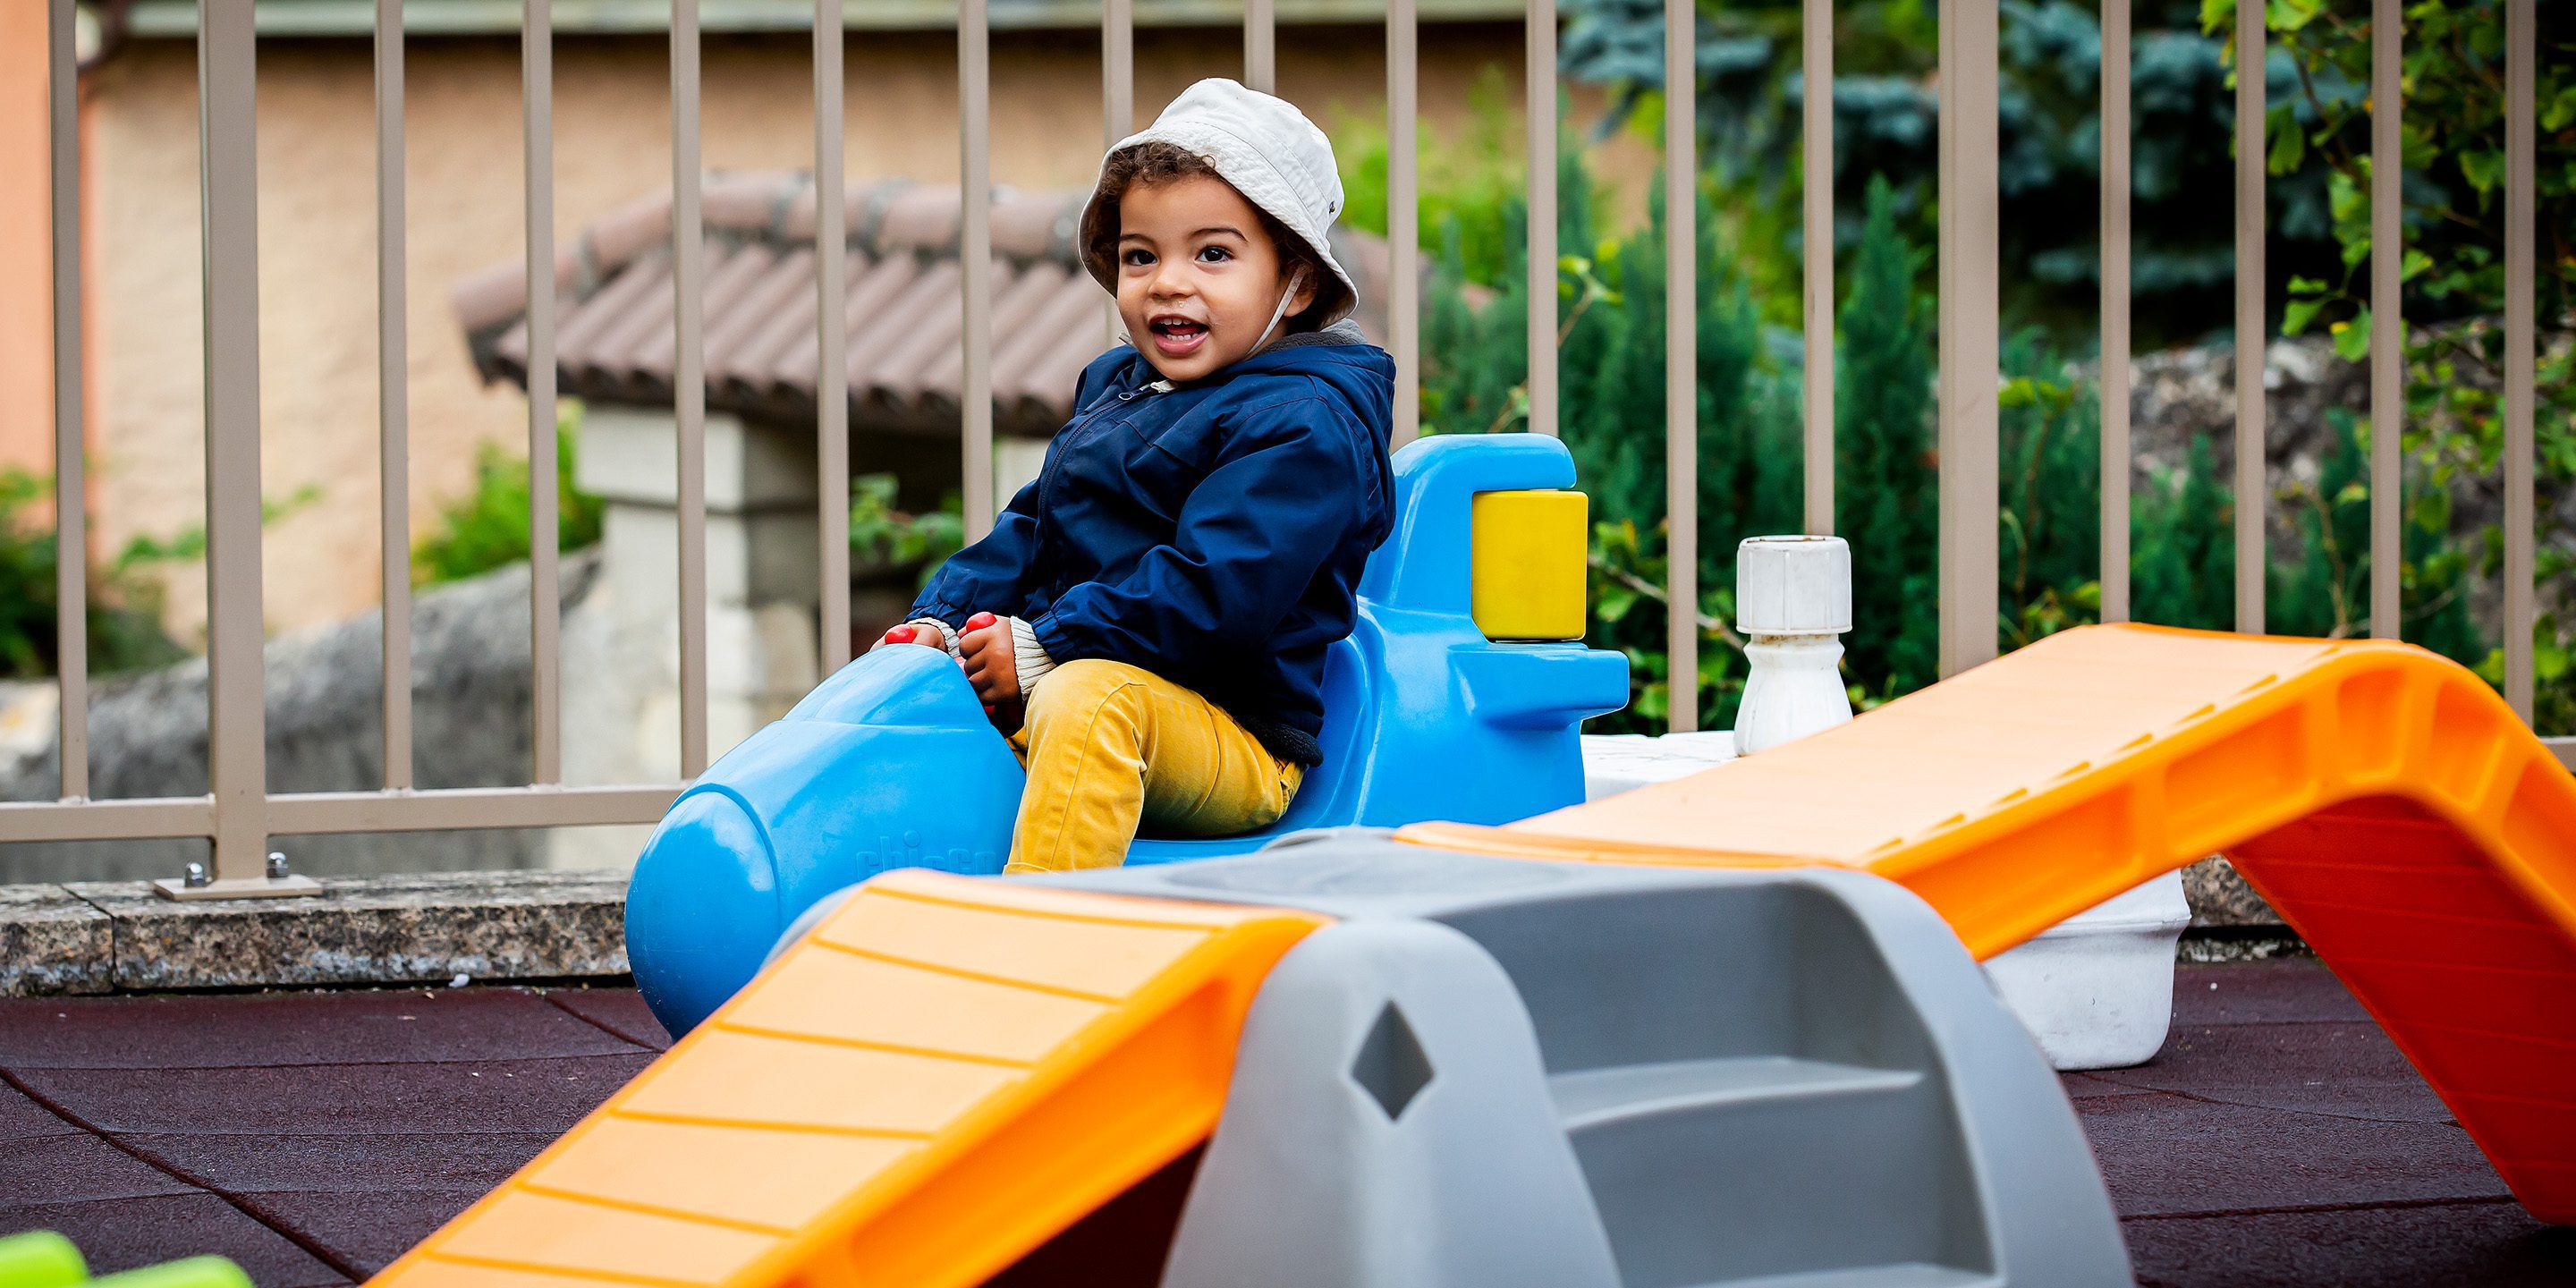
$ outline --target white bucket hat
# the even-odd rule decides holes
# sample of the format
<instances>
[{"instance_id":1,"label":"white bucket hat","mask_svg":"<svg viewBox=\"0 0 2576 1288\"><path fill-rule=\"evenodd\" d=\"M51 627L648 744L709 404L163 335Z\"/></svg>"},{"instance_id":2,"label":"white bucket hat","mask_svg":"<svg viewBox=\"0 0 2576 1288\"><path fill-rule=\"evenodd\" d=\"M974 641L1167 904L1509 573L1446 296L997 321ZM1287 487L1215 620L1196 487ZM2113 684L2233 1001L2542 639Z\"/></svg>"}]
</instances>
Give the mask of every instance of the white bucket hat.
<instances>
[{"instance_id":1,"label":"white bucket hat","mask_svg":"<svg viewBox=\"0 0 2576 1288\"><path fill-rule=\"evenodd\" d=\"M1309 310L1321 327L1347 317L1356 303L1356 287L1350 275L1332 256L1328 229L1343 207L1344 193L1328 138L1292 104L1226 78L1199 80L1175 99L1147 129L1118 142L1103 159L1104 176L1109 155L1140 143L1167 142L1206 160L1220 177L1298 238L1324 267L1330 280L1317 283L1319 297ZM1096 254L1094 247L1107 214L1097 180L1081 215L1078 244L1090 274L1114 295L1118 283L1115 257Z\"/></svg>"}]
</instances>

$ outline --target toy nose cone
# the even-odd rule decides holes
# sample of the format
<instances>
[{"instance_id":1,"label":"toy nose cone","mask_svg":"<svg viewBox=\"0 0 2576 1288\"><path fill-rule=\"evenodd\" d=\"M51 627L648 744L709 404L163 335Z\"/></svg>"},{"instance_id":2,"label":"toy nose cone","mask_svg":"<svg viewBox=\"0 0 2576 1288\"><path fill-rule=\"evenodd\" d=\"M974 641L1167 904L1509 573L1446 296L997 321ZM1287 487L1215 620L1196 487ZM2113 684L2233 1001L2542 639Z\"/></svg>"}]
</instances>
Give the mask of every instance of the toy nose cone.
<instances>
[{"instance_id":1,"label":"toy nose cone","mask_svg":"<svg viewBox=\"0 0 2576 1288\"><path fill-rule=\"evenodd\" d=\"M632 971L649 1007L675 1037L696 1026L757 970L761 955L777 935L779 919L775 857L759 825L733 798L720 792L700 791L676 802L639 858L626 908L626 936Z\"/></svg>"}]
</instances>

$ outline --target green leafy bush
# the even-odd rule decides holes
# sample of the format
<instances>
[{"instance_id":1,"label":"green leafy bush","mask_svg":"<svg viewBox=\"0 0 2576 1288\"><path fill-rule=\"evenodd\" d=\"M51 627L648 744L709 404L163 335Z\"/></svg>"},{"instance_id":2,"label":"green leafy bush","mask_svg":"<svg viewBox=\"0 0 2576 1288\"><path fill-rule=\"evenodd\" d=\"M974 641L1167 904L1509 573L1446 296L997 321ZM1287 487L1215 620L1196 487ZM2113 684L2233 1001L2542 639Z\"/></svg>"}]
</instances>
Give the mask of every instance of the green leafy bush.
<instances>
[{"instance_id":1,"label":"green leafy bush","mask_svg":"<svg viewBox=\"0 0 2576 1288\"><path fill-rule=\"evenodd\" d=\"M1596 725L1605 730L1661 729L1675 693L1665 651L1667 547L1664 458L1663 193L1652 194L1647 225L1625 236L1600 236L1587 195L1596 191L1579 147L1562 152L1559 329L1562 433L1594 505L1589 642L1631 657L1633 702ZM1837 528L1853 539L1856 622L1845 664L1857 699L1868 705L1928 684L1936 674L1938 505L1932 308L1917 288L1925 252L1909 237L1900 193L1884 182L1872 186L1839 320L1836 417ZM1800 528L1800 375L1796 335L1766 323L1749 273L1713 211L1714 183L1700 191L1698 392L1700 603L1690 606L1703 638L1695 695L1703 727L1730 726L1743 681L1741 643L1730 630L1734 546L1742 537ZM1998 646L2012 648L2099 616L2099 408L2096 384L2036 327L2015 333L2001 350ZM1519 254L1527 224L1515 194L1496 211L1451 210L1426 301L1422 407L1429 433L1516 431L1526 419L1525 300ZM2315 483L2289 482L2271 502L2281 528L2268 579L2273 631L2320 636L2364 633L2367 577L2365 427L2343 415ZM2223 630L2233 625L2232 500L2206 440L2193 443L2184 468L2155 478L2132 499L2132 586L2139 619ZM2447 534L2447 507L2426 503L2407 519L2407 636L2467 663L2482 658L2464 589L2478 552ZM1457 227L1472 218L1504 228L1507 260L1476 303ZM2563 646L2542 658L2548 703L2576 694Z\"/></svg>"},{"instance_id":2,"label":"green leafy bush","mask_svg":"<svg viewBox=\"0 0 2576 1288\"><path fill-rule=\"evenodd\" d=\"M899 480L891 473L857 475L852 479L849 536L854 578L863 579L888 573L910 573L923 585L940 563L963 547L962 498L953 490L943 496L940 509L917 515L895 508Z\"/></svg>"},{"instance_id":3,"label":"green leafy bush","mask_svg":"<svg viewBox=\"0 0 2576 1288\"><path fill-rule=\"evenodd\" d=\"M39 525L29 513L47 502L53 488L52 478L12 468L0 470L0 679L35 680L57 674L59 605L56 580L57 536L50 524ZM93 567L86 578L86 665L95 674L148 668L180 660L188 654L160 628L161 588L139 573L147 559L132 551L103 569Z\"/></svg>"},{"instance_id":4,"label":"green leafy bush","mask_svg":"<svg viewBox=\"0 0 2576 1288\"><path fill-rule=\"evenodd\" d=\"M416 586L461 580L529 559L530 550L531 506L527 459L489 440L477 448L474 486L464 495L440 506L436 530L415 542L411 553L412 579ZM557 525L558 550L571 550L589 546L600 538L605 502L574 487L577 436L581 417L581 404L566 402L559 414L556 429Z\"/></svg>"}]
</instances>

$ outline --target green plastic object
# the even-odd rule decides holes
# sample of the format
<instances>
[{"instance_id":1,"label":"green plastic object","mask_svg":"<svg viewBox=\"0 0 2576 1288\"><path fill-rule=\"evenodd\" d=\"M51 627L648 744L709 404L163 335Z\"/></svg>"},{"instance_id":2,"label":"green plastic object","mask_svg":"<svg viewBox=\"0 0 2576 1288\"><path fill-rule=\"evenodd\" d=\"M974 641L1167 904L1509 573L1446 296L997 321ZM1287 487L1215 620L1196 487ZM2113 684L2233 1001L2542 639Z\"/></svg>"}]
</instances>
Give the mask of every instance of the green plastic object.
<instances>
[{"instance_id":1,"label":"green plastic object","mask_svg":"<svg viewBox=\"0 0 2576 1288\"><path fill-rule=\"evenodd\" d=\"M0 1238L0 1288L62 1288L88 1283L86 1266L73 1244L61 1235L48 1231L36 1231Z\"/></svg>"},{"instance_id":2,"label":"green plastic object","mask_svg":"<svg viewBox=\"0 0 2576 1288\"><path fill-rule=\"evenodd\" d=\"M0 1288L255 1288L252 1280L235 1263L218 1256L193 1257L90 1280L85 1263L69 1239L48 1230L0 1238Z\"/></svg>"},{"instance_id":3,"label":"green plastic object","mask_svg":"<svg viewBox=\"0 0 2576 1288\"><path fill-rule=\"evenodd\" d=\"M237 1265L222 1257L209 1255L193 1257L125 1272L94 1281L88 1288L256 1288L252 1280Z\"/></svg>"}]
</instances>

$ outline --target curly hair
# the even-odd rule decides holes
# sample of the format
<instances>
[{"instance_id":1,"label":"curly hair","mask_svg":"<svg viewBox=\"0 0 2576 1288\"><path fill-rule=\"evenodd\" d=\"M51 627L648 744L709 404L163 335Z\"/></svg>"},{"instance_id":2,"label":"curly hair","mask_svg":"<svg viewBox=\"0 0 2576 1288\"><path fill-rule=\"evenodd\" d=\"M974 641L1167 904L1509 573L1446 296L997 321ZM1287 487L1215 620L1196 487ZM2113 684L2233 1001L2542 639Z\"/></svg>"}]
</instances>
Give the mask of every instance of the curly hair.
<instances>
[{"instance_id":1,"label":"curly hair","mask_svg":"<svg viewBox=\"0 0 2576 1288\"><path fill-rule=\"evenodd\" d=\"M1161 185L1192 177L1223 178L1205 158L1170 142L1155 140L1120 149L1107 157L1095 196L1100 214L1085 250L1097 261L1116 265L1121 228L1118 216L1118 199L1132 187ZM1293 269L1304 269L1303 283L1315 289L1314 301L1307 309L1282 320L1287 331L1315 330L1314 315L1328 300L1330 277L1313 249L1266 211L1254 206L1256 216L1278 255L1283 283Z\"/></svg>"}]
</instances>

